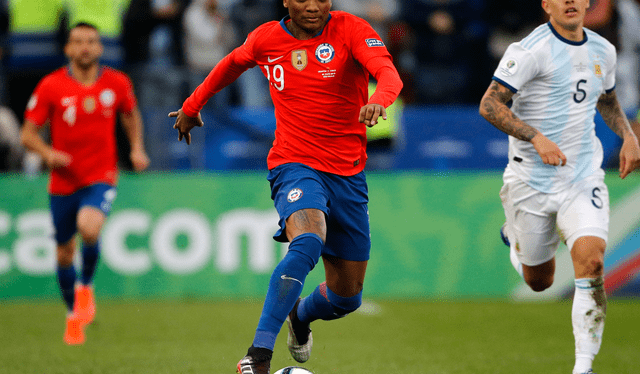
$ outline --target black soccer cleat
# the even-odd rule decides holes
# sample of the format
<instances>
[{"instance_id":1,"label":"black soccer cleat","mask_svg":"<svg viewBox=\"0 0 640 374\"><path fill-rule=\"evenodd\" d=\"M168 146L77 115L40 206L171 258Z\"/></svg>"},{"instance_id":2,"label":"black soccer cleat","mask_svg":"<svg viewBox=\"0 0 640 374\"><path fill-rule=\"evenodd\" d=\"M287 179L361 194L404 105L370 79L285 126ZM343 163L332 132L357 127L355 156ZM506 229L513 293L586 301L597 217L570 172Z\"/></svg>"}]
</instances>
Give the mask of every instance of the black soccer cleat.
<instances>
[{"instance_id":1,"label":"black soccer cleat","mask_svg":"<svg viewBox=\"0 0 640 374\"><path fill-rule=\"evenodd\" d=\"M270 364L272 353L270 350L263 348L257 348L253 346L249 348L247 355L240 360L237 365L237 374L270 374Z\"/></svg>"}]
</instances>

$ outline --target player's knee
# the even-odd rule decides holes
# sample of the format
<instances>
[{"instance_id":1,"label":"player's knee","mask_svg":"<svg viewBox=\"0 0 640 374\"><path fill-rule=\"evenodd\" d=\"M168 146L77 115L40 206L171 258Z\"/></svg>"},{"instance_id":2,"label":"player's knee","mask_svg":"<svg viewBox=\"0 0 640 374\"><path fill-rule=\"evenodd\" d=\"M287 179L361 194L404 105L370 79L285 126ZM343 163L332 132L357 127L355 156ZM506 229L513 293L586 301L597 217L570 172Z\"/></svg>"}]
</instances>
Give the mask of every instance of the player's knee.
<instances>
[{"instance_id":1,"label":"player's knee","mask_svg":"<svg viewBox=\"0 0 640 374\"><path fill-rule=\"evenodd\" d=\"M59 266L65 267L70 266L73 262L74 253L73 249L68 247L69 246L58 246L57 251L57 262Z\"/></svg>"},{"instance_id":2,"label":"player's knee","mask_svg":"<svg viewBox=\"0 0 640 374\"><path fill-rule=\"evenodd\" d=\"M83 225L79 225L78 230L82 239L83 243L87 244L92 245L98 242L100 233L100 226L88 224Z\"/></svg>"},{"instance_id":3,"label":"player's knee","mask_svg":"<svg viewBox=\"0 0 640 374\"><path fill-rule=\"evenodd\" d=\"M527 280L527 283L532 290L536 292L541 292L549 288L553 283L553 277L549 278L539 278L537 279Z\"/></svg>"}]
</instances>

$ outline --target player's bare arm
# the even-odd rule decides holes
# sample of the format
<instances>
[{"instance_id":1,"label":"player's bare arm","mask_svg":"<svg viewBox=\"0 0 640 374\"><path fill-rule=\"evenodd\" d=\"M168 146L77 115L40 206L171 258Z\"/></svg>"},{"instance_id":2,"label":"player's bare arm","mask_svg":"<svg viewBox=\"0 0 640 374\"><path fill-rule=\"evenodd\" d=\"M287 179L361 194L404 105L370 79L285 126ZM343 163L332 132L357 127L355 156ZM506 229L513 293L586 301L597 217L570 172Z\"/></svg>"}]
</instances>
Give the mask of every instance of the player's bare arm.
<instances>
[{"instance_id":1,"label":"player's bare arm","mask_svg":"<svg viewBox=\"0 0 640 374\"><path fill-rule=\"evenodd\" d=\"M144 171L148 166L150 161L144 147L142 117L138 108L136 107L130 113L121 113L121 121L129 141L131 149L130 154L130 160L135 171Z\"/></svg>"},{"instance_id":2,"label":"player's bare arm","mask_svg":"<svg viewBox=\"0 0 640 374\"><path fill-rule=\"evenodd\" d=\"M555 143L551 141L536 129L527 124L516 116L507 105L513 96L513 92L506 87L493 80L482 99L480 106L480 114L495 127L507 134L521 140L531 142L545 164L557 166L566 164L566 157Z\"/></svg>"},{"instance_id":3,"label":"player's bare arm","mask_svg":"<svg viewBox=\"0 0 640 374\"><path fill-rule=\"evenodd\" d=\"M619 168L620 176L623 179L634 170L640 167L640 149L637 138L633 131L631 126L618 101L615 89L610 92L601 95L597 103L597 108L607 125L619 136L623 139L623 144L621 148L619 156L620 162Z\"/></svg>"},{"instance_id":4,"label":"player's bare arm","mask_svg":"<svg viewBox=\"0 0 640 374\"><path fill-rule=\"evenodd\" d=\"M190 131L195 127L201 127L204 125L199 112L197 117L190 117L181 110L170 112L168 116L176 119L175 123L173 128L178 130L179 132L178 140L180 141L184 138L188 146L191 142L191 136Z\"/></svg>"},{"instance_id":5,"label":"player's bare arm","mask_svg":"<svg viewBox=\"0 0 640 374\"><path fill-rule=\"evenodd\" d=\"M26 120L21 130L21 142L27 149L40 155L50 169L65 167L71 163L72 157L68 153L57 150L53 148L44 141L40 135L38 127L30 121Z\"/></svg>"},{"instance_id":6,"label":"player's bare arm","mask_svg":"<svg viewBox=\"0 0 640 374\"><path fill-rule=\"evenodd\" d=\"M380 117L385 120L387 119L386 109L380 104L369 103L361 108L359 118L359 122L364 123L367 127L372 127L377 124L379 116Z\"/></svg>"}]
</instances>

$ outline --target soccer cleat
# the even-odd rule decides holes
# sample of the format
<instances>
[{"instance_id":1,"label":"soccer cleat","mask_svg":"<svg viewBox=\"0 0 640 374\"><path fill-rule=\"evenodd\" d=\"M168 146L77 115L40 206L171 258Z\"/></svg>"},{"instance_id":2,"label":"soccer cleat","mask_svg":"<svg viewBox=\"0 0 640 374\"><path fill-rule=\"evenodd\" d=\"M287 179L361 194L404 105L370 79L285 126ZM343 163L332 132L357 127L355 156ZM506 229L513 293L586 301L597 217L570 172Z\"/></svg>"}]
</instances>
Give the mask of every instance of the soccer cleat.
<instances>
[{"instance_id":1,"label":"soccer cleat","mask_svg":"<svg viewBox=\"0 0 640 374\"><path fill-rule=\"evenodd\" d=\"M505 232L506 224L507 223L503 224L500 230L500 235L503 242L506 246L510 247L510 243L508 238Z\"/></svg>"},{"instance_id":2,"label":"soccer cleat","mask_svg":"<svg viewBox=\"0 0 640 374\"><path fill-rule=\"evenodd\" d=\"M82 322L86 324L90 324L94 319L96 307L95 306L95 299L94 294L93 287L86 285L78 285L75 290L75 296L74 313L80 318Z\"/></svg>"},{"instance_id":3,"label":"soccer cleat","mask_svg":"<svg viewBox=\"0 0 640 374\"><path fill-rule=\"evenodd\" d=\"M578 374L597 374L593 372L592 369L587 370L586 372L582 373L575 373Z\"/></svg>"},{"instance_id":4,"label":"soccer cleat","mask_svg":"<svg viewBox=\"0 0 640 374\"><path fill-rule=\"evenodd\" d=\"M302 363L306 362L310 357L313 341L311 330L308 324L302 323L297 317L297 308L300 300L299 298L292 310L288 315L286 320L289 332L287 340L287 345L292 356L297 362Z\"/></svg>"},{"instance_id":5,"label":"soccer cleat","mask_svg":"<svg viewBox=\"0 0 640 374\"><path fill-rule=\"evenodd\" d=\"M237 369L236 373L241 374L270 374L270 360L258 361L254 360L251 356L245 356L239 361L237 365Z\"/></svg>"},{"instance_id":6,"label":"soccer cleat","mask_svg":"<svg viewBox=\"0 0 640 374\"><path fill-rule=\"evenodd\" d=\"M77 315L73 314L69 314L66 319L66 329L63 338L65 342L70 345L79 345L85 343L85 338L83 329L84 325L81 319Z\"/></svg>"}]
</instances>

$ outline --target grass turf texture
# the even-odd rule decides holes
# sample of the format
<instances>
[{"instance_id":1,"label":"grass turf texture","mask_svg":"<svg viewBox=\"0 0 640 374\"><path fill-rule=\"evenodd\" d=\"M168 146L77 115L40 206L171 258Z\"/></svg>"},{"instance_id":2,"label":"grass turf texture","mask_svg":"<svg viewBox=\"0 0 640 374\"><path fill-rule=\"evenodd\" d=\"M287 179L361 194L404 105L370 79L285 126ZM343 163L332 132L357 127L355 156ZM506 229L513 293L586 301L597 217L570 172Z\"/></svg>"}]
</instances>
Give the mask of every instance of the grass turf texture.
<instances>
[{"instance_id":1,"label":"grass turf texture","mask_svg":"<svg viewBox=\"0 0 640 374\"><path fill-rule=\"evenodd\" d=\"M513 303L505 301L382 301L363 305L363 311L343 319L329 322L319 321L312 324L315 344L311 359L304 366L318 374L340 373L361 374L414 373L436 374L501 373L571 373L574 352L570 316L572 304L568 301L552 303ZM98 300L96 322L86 328L87 342L81 346L67 346L63 343L64 313L62 302L0 302L0 373L110 373L234 373L236 364L251 343L261 308L261 301L248 302L212 301L181 302L141 301L127 302ZM638 373L640 368L640 301L610 300L603 345L594 365L597 373ZM272 373L282 367L295 365L286 348L286 326L282 328L272 363Z\"/></svg>"}]
</instances>

